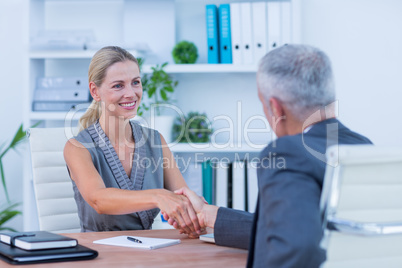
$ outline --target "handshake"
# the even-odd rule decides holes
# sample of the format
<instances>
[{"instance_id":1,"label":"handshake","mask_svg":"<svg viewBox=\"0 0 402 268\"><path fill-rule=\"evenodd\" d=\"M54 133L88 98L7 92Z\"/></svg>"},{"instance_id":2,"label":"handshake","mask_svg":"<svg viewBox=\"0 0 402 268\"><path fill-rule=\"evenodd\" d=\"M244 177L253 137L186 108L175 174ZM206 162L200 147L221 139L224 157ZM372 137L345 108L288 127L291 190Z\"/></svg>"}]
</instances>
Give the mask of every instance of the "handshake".
<instances>
[{"instance_id":1,"label":"handshake","mask_svg":"<svg viewBox=\"0 0 402 268\"><path fill-rule=\"evenodd\" d=\"M182 200L182 203L176 203L173 209L169 208L166 210L161 207L161 212L163 216L174 228L179 230L181 234L187 234L191 238L196 238L204 231L206 227L214 228L218 209L218 207L208 204L203 197L198 196L195 192L192 191L188 188L184 187L175 191L176 196Z\"/></svg>"}]
</instances>

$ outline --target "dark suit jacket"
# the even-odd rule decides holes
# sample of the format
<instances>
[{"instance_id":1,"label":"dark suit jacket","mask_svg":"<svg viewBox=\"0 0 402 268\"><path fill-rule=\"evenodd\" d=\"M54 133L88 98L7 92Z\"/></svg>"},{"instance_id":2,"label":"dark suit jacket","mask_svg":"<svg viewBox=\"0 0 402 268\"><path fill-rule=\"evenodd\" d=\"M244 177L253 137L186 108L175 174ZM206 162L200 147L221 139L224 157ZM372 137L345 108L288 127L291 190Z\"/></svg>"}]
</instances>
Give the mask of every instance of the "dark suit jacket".
<instances>
[{"instance_id":1,"label":"dark suit jacket","mask_svg":"<svg viewBox=\"0 0 402 268\"><path fill-rule=\"evenodd\" d=\"M335 119L329 119L316 124L306 133L282 137L271 143L263 150L260 156L261 160L258 170L258 182L259 192L257 208L253 220L253 214L225 208L219 208L215 228L215 240L217 245L229 246L249 249L248 267L318 267L325 259L325 251L320 248L319 244L322 237L322 230L319 207L321 193L326 164L325 159L326 148L335 144L371 144L370 140L348 129Z\"/></svg>"}]
</instances>

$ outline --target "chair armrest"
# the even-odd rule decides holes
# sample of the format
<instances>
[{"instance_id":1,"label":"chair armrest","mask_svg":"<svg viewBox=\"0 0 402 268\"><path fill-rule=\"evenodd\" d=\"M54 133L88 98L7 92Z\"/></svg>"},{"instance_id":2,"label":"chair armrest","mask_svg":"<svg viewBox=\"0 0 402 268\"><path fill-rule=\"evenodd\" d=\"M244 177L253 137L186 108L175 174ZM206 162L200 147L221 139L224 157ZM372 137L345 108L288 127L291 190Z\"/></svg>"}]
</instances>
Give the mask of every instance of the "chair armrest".
<instances>
[{"instance_id":1,"label":"chair armrest","mask_svg":"<svg viewBox=\"0 0 402 268\"><path fill-rule=\"evenodd\" d=\"M402 222L384 223L380 223L360 222L345 220L333 217L330 217L327 222L327 229L329 230L356 235L372 236L376 235L397 234L402 234Z\"/></svg>"}]
</instances>

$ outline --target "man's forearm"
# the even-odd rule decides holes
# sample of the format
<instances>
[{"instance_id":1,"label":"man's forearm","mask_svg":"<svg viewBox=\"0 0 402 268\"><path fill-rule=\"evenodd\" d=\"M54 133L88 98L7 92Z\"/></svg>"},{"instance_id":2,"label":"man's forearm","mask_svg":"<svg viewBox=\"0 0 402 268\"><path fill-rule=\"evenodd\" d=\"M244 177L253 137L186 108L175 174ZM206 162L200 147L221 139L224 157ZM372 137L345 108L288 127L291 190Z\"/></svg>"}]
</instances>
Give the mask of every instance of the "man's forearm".
<instances>
[{"instance_id":1,"label":"man's forearm","mask_svg":"<svg viewBox=\"0 0 402 268\"><path fill-rule=\"evenodd\" d=\"M237 210L225 208L218 208L217 214L216 221L214 225L214 236L216 245L224 246L240 248L244 249L248 249L253 221L254 214L248 212Z\"/></svg>"}]
</instances>

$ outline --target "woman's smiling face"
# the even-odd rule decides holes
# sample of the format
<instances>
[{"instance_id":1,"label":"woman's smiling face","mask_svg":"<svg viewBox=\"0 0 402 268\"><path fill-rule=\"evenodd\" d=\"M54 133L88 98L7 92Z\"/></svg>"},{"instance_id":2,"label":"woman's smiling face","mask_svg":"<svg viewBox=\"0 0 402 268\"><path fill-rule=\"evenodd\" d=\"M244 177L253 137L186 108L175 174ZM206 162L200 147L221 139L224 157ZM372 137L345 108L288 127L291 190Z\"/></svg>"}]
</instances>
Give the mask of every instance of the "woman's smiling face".
<instances>
[{"instance_id":1,"label":"woman's smiling face","mask_svg":"<svg viewBox=\"0 0 402 268\"><path fill-rule=\"evenodd\" d=\"M102 116L106 116L122 117L125 119L129 119L135 117L140 103L143 91L142 87L140 74L138 65L134 62L129 60L115 63L108 68L103 83L98 87L91 83L90 85L92 97L97 101L101 101L102 105Z\"/></svg>"}]
</instances>

